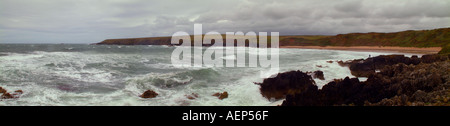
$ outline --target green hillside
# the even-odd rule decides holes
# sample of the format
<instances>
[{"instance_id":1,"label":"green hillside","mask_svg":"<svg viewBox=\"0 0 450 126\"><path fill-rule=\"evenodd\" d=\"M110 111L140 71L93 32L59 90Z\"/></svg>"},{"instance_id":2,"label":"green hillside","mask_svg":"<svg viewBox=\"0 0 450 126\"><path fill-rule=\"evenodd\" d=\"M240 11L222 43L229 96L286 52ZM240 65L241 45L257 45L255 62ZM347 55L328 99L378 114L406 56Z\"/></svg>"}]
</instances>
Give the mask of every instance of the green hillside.
<instances>
[{"instance_id":1,"label":"green hillside","mask_svg":"<svg viewBox=\"0 0 450 126\"><path fill-rule=\"evenodd\" d=\"M341 34L333 36L311 35L280 36L280 46L389 46L412 47L446 47L447 50L450 42L450 28L439 28L441 29L425 30L421 30L415 31L411 30L399 32L387 33L357 33ZM171 37L150 37L146 38L136 38L114 39L108 39L96 44L104 44L127 45L170 45ZM226 36L222 35L224 40L225 43L225 37ZM190 36L192 42L193 40L193 36ZM443 53L448 52L448 51L443 50ZM270 36L268 40L270 43Z\"/></svg>"}]
</instances>

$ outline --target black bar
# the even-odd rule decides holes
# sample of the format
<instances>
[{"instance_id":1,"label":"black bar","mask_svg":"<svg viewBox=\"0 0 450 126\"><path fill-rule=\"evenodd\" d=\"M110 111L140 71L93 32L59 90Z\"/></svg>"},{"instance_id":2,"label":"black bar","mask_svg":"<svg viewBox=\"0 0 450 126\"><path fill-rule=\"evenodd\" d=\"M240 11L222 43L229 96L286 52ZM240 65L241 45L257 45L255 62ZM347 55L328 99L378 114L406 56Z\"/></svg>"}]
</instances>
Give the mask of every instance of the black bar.
<instances>
[{"instance_id":1,"label":"black bar","mask_svg":"<svg viewBox=\"0 0 450 126\"><path fill-rule=\"evenodd\" d=\"M156 124L160 123L167 124L253 124L271 124L308 122L317 123L329 122L346 120L349 121L372 121L376 120L381 121L398 121L398 118L407 118L411 120L419 119L421 120L429 118L435 119L442 118L447 118L447 116L441 116L442 114L446 115L450 114L450 107L286 107L274 106L270 107L252 106L166 106L118 107L85 107L40 107L33 106L29 107L0 107L0 111L2 120L9 118L19 118L23 119L30 118L38 118L56 120L60 120L75 119L81 122L98 121L108 121L112 122L129 121L129 120L150 122ZM243 120L232 120L227 117L230 112L234 115L236 111L257 111L261 112L266 111L267 116L263 121L260 117L260 120L249 120L250 116L246 116ZM215 121L207 120L200 121L191 120L187 121L183 119L183 113L190 113L188 112L203 113L216 113Z\"/></svg>"}]
</instances>

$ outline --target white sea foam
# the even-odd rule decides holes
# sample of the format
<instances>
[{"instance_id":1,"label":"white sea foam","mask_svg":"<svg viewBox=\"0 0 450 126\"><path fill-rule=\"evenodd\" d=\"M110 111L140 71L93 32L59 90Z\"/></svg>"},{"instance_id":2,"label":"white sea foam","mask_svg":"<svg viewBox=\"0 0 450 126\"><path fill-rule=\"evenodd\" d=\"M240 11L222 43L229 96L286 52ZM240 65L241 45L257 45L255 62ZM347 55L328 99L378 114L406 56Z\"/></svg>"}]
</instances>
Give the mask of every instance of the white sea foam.
<instances>
[{"instance_id":1,"label":"white sea foam","mask_svg":"<svg viewBox=\"0 0 450 126\"><path fill-rule=\"evenodd\" d=\"M228 56L221 57L219 58L226 60L236 60L236 55L226 55Z\"/></svg>"}]
</instances>

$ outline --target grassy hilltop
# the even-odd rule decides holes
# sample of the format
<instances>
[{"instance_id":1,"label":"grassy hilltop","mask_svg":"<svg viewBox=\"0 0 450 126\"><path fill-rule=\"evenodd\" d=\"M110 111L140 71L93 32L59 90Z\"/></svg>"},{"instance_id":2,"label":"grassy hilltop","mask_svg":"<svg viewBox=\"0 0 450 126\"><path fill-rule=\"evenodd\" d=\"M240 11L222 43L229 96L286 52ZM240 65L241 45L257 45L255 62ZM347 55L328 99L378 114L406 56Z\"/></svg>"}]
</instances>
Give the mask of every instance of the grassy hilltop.
<instances>
[{"instance_id":1,"label":"grassy hilltop","mask_svg":"<svg viewBox=\"0 0 450 126\"><path fill-rule=\"evenodd\" d=\"M367 33L358 33L340 34L333 36L311 35L304 35L282 36L279 37L280 42L280 46L388 46L411 47L443 47L447 50L446 52L448 53L450 41L450 28L439 28L441 29L425 30L419 30L415 31L411 30L398 32L388 33L377 33L373 32ZM126 45L170 45L171 37L150 37L146 38L136 38L114 39L108 39L96 44L103 44ZM193 41L193 37L191 34L191 41ZM222 35L224 40L226 35ZM268 40L270 43L270 36Z\"/></svg>"}]
</instances>

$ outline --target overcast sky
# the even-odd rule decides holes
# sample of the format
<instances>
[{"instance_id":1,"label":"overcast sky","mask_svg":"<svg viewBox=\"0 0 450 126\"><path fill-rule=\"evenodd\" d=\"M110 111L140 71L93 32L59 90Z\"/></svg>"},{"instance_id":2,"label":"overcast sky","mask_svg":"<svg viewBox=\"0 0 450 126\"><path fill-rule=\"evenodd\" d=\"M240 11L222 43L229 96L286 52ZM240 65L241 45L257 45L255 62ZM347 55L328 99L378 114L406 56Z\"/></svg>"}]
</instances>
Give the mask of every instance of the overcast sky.
<instances>
[{"instance_id":1,"label":"overcast sky","mask_svg":"<svg viewBox=\"0 0 450 126\"><path fill-rule=\"evenodd\" d=\"M169 36L178 31L185 31L192 34L194 23L203 23L203 33L210 31L216 31L221 33L243 31L244 33L249 31L262 32L280 32L280 35L331 35L356 32L391 32L407 30L433 29L437 28L450 27L450 0L367 0L363 1L355 0L157 0L33 0L0 0L0 43L95 43L110 38L129 38L138 37Z\"/></svg>"}]
</instances>

